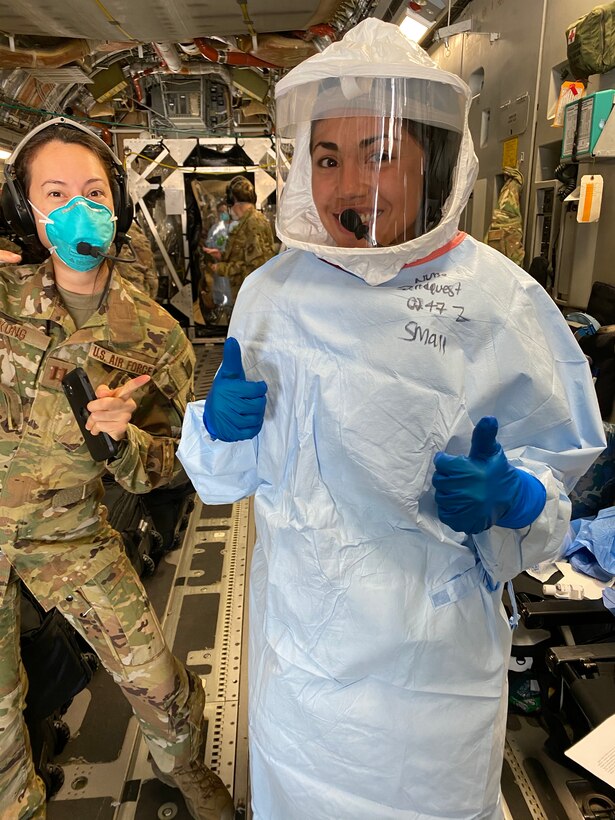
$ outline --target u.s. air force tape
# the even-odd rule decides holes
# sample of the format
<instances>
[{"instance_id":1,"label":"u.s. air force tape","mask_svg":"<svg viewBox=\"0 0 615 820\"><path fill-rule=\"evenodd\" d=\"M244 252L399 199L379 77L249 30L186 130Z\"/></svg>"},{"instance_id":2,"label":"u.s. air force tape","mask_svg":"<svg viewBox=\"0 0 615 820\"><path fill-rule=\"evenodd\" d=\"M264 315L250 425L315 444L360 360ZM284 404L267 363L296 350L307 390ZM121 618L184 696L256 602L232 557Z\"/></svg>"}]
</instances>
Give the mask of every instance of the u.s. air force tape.
<instances>
[{"instance_id":1,"label":"u.s. air force tape","mask_svg":"<svg viewBox=\"0 0 615 820\"><path fill-rule=\"evenodd\" d=\"M110 366L136 375L140 375L144 374L153 375L155 367L142 361L119 354L93 344L90 348L89 352L89 356Z\"/></svg>"}]
</instances>

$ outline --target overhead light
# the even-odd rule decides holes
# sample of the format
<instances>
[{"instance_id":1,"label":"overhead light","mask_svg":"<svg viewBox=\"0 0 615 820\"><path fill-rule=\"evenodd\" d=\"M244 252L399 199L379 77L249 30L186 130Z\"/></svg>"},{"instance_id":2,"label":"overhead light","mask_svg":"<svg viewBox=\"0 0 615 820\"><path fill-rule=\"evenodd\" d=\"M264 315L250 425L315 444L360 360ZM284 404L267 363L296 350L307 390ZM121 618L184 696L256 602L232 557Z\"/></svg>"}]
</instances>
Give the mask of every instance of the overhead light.
<instances>
[{"instance_id":1,"label":"overhead light","mask_svg":"<svg viewBox=\"0 0 615 820\"><path fill-rule=\"evenodd\" d=\"M400 24L401 31L410 39L418 42L428 29L432 25L423 19L409 11L408 11Z\"/></svg>"},{"instance_id":2,"label":"overhead light","mask_svg":"<svg viewBox=\"0 0 615 820\"><path fill-rule=\"evenodd\" d=\"M1 148L0 149L0 161L3 161L7 159L11 156L12 151L7 149Z\"/></svg>"}]
</instances>

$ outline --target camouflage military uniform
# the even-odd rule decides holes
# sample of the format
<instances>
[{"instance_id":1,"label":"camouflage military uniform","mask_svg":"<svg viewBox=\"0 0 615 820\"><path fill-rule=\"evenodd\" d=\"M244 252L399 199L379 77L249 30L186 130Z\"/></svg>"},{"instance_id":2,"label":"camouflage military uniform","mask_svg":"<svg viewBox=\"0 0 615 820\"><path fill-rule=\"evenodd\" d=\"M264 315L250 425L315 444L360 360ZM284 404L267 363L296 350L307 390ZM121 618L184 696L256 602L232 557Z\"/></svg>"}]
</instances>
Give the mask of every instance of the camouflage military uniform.
<instances>
[{"instance_id":1,"label":"camouflage military uniform","mask_svg":"<svg viewBox=\"0 0 615 820\"><path fill-rule=\"evenodd\" d=\"M107 522L105 508L98 505L102 496L101 475L107 468L128 491L143 492L169 481L180 468L174 453L185 405L192 397L193 350L177 322L146 296L118 277L113 279L105 305L78 331L55 290L51 264L0 268L0 600L0 789L0 818L44 817L44 790L33 772L21 710L25 699L24 673L19 658L17 573L46 608L56 605L87 639L130 701L159 768L164 772L194 760L201 743L204 695L199 681L174 658L165 644L156 616L116 534ZM103 382L114 388L141 372L151 374L151 381L134 395L138 406L114 462L96 463L90 457L61 387L62 374L80 364L96 386Z\"/></svg>"},{"instance_id":2,"label":"camouflage military uniform","mask_svg":"<svg viewBox=\"0 0 615 820\"><path fill-rule=\"evenodd\" d=\"M520 171L506 166L503 170L506 178L498 199L498 205L494 211L485 241L489 245L502 253L518 265L522 265L525 253L523 246L523 234L520 197L520 191L523 184L523 177Z\"/></svg>"},{"instance_id":3,"label":"camouflage military uniform","mask_svg":"<svg viewBox=\"0 0 615 820\"><path fill-rule=\"evenodd\" d=\"M252 207L243 216L232 229L229 234L221 261L215 266L215 273L220 276L230 278L233 303L236 298L244 279L254 270L262 265L275 254L272 232L269 222L264 215Z\"/></svg>"},{"instance_id":4,"label":"camouflage military uniform","mask_svg":"<svg viewBox=\"0 0 615 820\"><path fill-rule=\"evenodd\" d=\"M121 261L117 263L118 269L122 277L133 284L145 293L155 299L158 292L158 273L156 268L154 256L150 242L143 230L137 223L133 221L129 232L136 258L136 262L127 262ZM123 249L119 257L128 256L128 249Z\"/></svg>"},{"instance_id":5,"label":"camouflage military uniform","mask_svg":"<svg viewBox=\"0 0 615 820\"><path fill-rule=\"evenodd\" d=\"M6 237L0 236L0 250L4 250L21 255L22 251L21 247Z\"/></svg>"}]
</instances>

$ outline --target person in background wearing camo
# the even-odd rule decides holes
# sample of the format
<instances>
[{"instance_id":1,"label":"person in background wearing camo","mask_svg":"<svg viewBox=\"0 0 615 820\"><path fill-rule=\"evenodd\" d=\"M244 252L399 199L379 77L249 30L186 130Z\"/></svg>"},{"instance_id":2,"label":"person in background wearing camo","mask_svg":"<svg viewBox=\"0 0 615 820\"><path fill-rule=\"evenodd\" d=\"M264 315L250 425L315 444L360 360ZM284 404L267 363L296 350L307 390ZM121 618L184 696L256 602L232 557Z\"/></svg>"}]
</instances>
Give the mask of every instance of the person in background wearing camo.
<instances>
[{"instance_id":1,"label":"person in background wearing camo","mask_svg":"<svg viewBox=\"0 0 615 820\"><path fill-rule=\"evenodd\" d=\"M275 255L274 242L270 224L266 217L256 209L256 194L253 186L247 178L238 176L230 180L226 190L226 201L231 217L236 223L231 226L224 250L205 248L206 253L218 260L213 268L216 275L229 278L233 304L243 282L248 275Z\"/></svg>"},{"instance_id":2,"label":"person in background wearing camo","mask_svg":"<svg viewBox=\"0 0 615 820\"><path fill-rule=\"evenodd\" d=\"M108 470L127 491L143 493L170 481L180 469L175 451L186 403L192 397L193 351L178 322L141 291L114 274L112 262L103 257L130 227L132 209L121 164L108 147L84 126L58 118L35 128L16 148L5 169L7 181L2 194L2 208L9 225L22 239L37 238L52 254L40 267L19 265L20 256L0 251L0 392L0 818L45 818L45 790L34 770L23 716L27 685L19 654L18 615L18 575L46 609L57 607L95 651L132 706L152 756L154 772L163 782L181 789L191 815L200 820L230 820L234 815L232 800L221 780L204 765L204 694L201 681L171 654L145 591L101 505L101 475ZM97 463L91 457L62 390L62 377L78 365L86 369L98 397L89 403L88 427L94 435L105 432L120 444L114 459Z\"/></svg>"},{"instance_id":3,"label":"person in background wearing camo","mask_svg":"<svg viewBox=\"0 0 615 820\"><path fill-rule=\"evenodd\" d=\"M158 293L159 279L151 244L145 232L135 220L130 227L130 238L136 261L122 258L123 254L120 255L119 266L119 272L123 279L127 280L155 300Z\"/></svg>"}]
</instances>

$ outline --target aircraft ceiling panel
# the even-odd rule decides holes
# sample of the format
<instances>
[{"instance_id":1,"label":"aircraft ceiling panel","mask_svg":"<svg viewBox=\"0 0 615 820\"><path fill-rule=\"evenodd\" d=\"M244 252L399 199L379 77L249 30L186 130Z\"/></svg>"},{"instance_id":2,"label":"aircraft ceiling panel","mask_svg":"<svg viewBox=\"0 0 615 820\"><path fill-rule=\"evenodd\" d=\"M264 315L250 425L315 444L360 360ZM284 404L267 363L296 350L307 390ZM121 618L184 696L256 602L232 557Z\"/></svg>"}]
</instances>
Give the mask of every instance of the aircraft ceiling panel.
<instances>
[{"instance_id":1,"label":"aircraft ceiling panel","mask_svg":"<svg viewBox=\"0 0 615 820\"><path fill-rule=\"evenodd\" d=\"M198 36L243 34L248 32L238 1L230 0L103 0L50 0L43 4L38 0L0 0L0 30L7 33L117 41L134 40L144 42L188 41ZM332 4L318 0L301 0L297 5L290 3L283 8L278 0L247 0L247 10L257 32L287 31L305 28L315 22L324 22ZM322 20L318 20L320 7L322 11Z\"/></svg>"}]
</instances>

